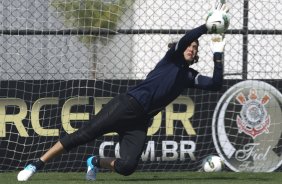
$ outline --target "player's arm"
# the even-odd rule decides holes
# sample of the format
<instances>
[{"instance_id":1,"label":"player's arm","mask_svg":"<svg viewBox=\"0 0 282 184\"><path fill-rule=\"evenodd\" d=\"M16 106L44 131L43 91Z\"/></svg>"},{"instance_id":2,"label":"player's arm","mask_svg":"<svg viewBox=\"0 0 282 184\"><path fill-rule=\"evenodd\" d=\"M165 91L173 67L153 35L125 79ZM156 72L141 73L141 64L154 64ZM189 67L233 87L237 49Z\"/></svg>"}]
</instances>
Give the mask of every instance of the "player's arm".
<instances>
[{"instance_id":1,"label":"player's arm","mask_svg":"<svg viewBox=\"0 0 282 184\"><path fill-rule=\"evenodd\" d=\"M198 27L193 29L184 35L179 41L176 45L174 50L182 54L191 43L196 40L201 36L204 34L206 34L208 30L205 24L202 25Z\"/></svg>"},{"instance_id":2,"label":"player's arm","mask_svg":"<svg viewBox=\"0 0 282 184\"><path fill-rule=\"evenodd\" d=\"M211 44L211 48L213 52L214 68L213 75L212 77L204 76L200 74L197 75L195 79L195 87L200 89L216 91L221 89L223 81L223 63L222 63L224 51L225 41L226 40L221 37L223 36L220 36L216 38L212 38Z\"/></svg>"},{"instance_id":3,"label":"player's arm","mask_svg":"<svg viewBox=\"0 0 282 184\"><path fill-rule=\"evenodd\" d=\"M208 32L213 33L223 33L228 28L229 24L229 17L226 15L229 9L226 5L227 4L223 4L219 3L214 9L213 11L209 13L207 20L206 18L206 23L198 27L193 29L184 35L175 46L175 51L176 51L182 54L191 43L199 38L199 37ZM215 25L220 24L217 22L220 22L223 21L225 26L224 29L218 30L215 32L213 32L213 25ZM225 19L222 18L225 17Z\"/></svg>"}]
</instances>

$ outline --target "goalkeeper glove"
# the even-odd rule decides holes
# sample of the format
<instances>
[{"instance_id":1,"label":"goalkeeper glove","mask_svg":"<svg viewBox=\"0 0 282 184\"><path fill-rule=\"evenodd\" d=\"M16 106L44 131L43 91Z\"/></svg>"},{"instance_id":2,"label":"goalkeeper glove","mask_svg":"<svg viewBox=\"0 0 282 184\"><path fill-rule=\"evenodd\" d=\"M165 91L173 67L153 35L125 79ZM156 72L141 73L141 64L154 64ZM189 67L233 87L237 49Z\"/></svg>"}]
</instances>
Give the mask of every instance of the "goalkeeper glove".
<instances>
[{"instance_id":1,"label":"goalkeeper glove","mask_svg":"<svg viewBox=\"0 0 282 184\"><path fill-rule=\"evenodd\" d=\"M216 36L211 39L211 43L210 46L213 53L223 53L224 51L225 43L226 45L225 38L222 37L224 36L219 35L221 36Z\"/></svg>"},{"instance_id":2,"label":"goalkeeper glove","mask_svg":"<svg viewBox=\"0 0 282 184\"><path fill-rule=\"evenodd\" d=\"M227 29L229 26L230 22L229 17L227 14L227 13L229 10L229 8L224 4L219 3L214 9L214 10L209 13L206 18L206 26L208 30L209 33L224 33Z\"/></svg>"}]
</instances>

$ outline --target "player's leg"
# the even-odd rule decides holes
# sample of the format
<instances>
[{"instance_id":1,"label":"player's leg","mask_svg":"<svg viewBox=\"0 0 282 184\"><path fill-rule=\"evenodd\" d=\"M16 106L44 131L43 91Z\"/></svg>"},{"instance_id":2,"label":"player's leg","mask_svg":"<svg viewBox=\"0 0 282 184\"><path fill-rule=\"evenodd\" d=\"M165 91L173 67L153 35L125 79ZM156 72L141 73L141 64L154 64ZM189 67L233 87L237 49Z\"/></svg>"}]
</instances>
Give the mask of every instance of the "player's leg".
<instances>
[{"instance_id":1,"label":"player's leg","mask_svg":"<svg viewBox=\"0 0 282 184\"><path fill-rule=\"evenodd\" d=\"M120 134L120 158L117 158L114 163L114 170L118 173L122 175L127 176L133 173L136 169L142 153L144 146L147 134L147 129L146 122L143 122L143 126L142 124L136 127L133 128L135 129L130 129Z\"/></svg>"},{"instance_id":2,"label":"player's leg","mask_svg":"<svg viewBox=\"0 0 282 184\"><path fill-rule=\"evenodd\" d=\"M87 163L88 168L87 170L86 179L89 180L96 180L96 176L97 168L105 168L116 172L122 175L127 176L131 174L135 171L139 161L144 145L146 137L147 128L144 128L144 124L140 127L134 127L134 129L127 129L126 131L120 132L119 131L120 141L120 154L121 158L100 158L96 156L91 156L93 157L88 158Z\"/></svg>"},{"instance_id":3,"label":"player's leg","mask_svg":"<svg viewBox=\"0 0 282 184\"><path fill-rule=\"evenodd\" d=\"M92 156L87 159L87 165L86 180L96 180L96 175L98 171L98 168L102 168L107 169L114 171L114 163L116 158L100 158L97 156Z\"/></svg>"},{"instance_id":4,"label":"player's leg","mask_svg":"<svg viewBox=\"0 0 282 184\"><path fill-rule=\"evenodd\" d=\"M115 131L114 127L115 123L120 119L127 110L125 109L129 106L125 103L128 101L128 97L125 95L120 95L111 100L90 122L86 124L77 131L64 137L58 142L50 149L39 159L26 167L18 175L18 180L23 181L27 180L39 169L48 161L52 159L56 156L61 154L64 151L68 151L73 148L91 141L102 135L106 133Z\"/></svg>"},{"instance_id":5,"label":"player's leg","mask_svg":"<svg viewBox=\"0 0 282 184\"><path fill-rule=\"evenodd\" d=\"M57 142L57 143L42 156L41 156L40 160L41 160L45 163L49 161L51 159L61 154L62 152L63 154L64 148L60 141Z\"/></svg>"},{"instance_id":6,"label":"player's leg","mask_svg":"<svg viewBox=\"0 0 282 184\"><path fill-rule=\"evenodd\" d=\"M147 118L144 118L143 114L143 110L137 102L133 99L129 97L129 101L124 101L123 105L127 106L126 113L122 114L119 121L114 125L119 135L120 141L120 154L123 159L118 159L117 163L121 163L119 167L115 168L116 158L100 158L96 156L93 156L87 159L87 167L86 180L95 180L96 178L97 167L100 168L104 168L112 170L124 175L129 175L132 169L134 171L136 167L141 154L146 136L147 128ZM129 172L124 170L124 168L128 168ZM128 158L130 158L128 163L127 160ZM133 165L129 165L130 162Z\"/></svg>"},{"instance_id":7,"label":"player's leg","mask_svg":"<svg viewBox=\"0 0 282 184\"><path fill-rule=\"evenodd\" d=\"M40 159L36 160L32 163L28 165L21 171L20 172L17 177L18 181L27 181L32 175L36 173L36 171L43 167L46 162L52 158L60 154L64 151L64 149L61 143L58 141L54 146L43 155Z\"/></svg>"},{"instance_id":8,"label":"player's leg","mask_svg":"<svg viewBox=\"0 0 282 184\"><path fill-rule=\"evenodd\" d=\"M77 131L62 138L60 141L66 151L70 151L71 149L76 147L80 145L82 145L94 140L99 137L106 133L112 132L116 132L117 123L124 117L128 110L128 97L125 95L119 95L106 104L90 122L86 124Z\"/></svg>"},{"instance_id":9,"label":"player's leg","mask_svg":"<svg viewBox=\"0 0 282 184\"><path fill-rule=\"evenodd\" d=\"M68 135L59 141L53 146L42 156L28 165L21 171L19 173L17 177L18 181L26 181L34 175L37 171L43 167L46 162L54 158L59 155L63 152L65 151L69 151L70 149L75 147L86 142L94 139L99 136L100 136L105 132L99 132L96 130L100 130L98 125L100 125L99 120L103 119L107 119L105 118L99 118L99 115L98 118L94 118L95 121L96 119L98 123L95 123L97 122L91 124L91 122L86 126L83 127L77 131L72 134ZM84 137L85 133L89 135L91 133L94 135L90 137L90 136L86 138ZM89 131L94 130L91 132ZM88 133L85 132L88 131Z\"/></svg>"}]
</instances>

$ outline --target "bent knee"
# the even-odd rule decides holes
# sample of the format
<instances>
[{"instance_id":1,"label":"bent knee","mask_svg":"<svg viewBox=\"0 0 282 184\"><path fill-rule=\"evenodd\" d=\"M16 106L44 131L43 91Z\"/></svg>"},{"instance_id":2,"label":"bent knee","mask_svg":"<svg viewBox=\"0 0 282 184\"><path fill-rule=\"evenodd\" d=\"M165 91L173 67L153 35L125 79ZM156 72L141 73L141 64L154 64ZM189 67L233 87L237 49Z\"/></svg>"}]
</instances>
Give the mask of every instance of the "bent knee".
<instances>
[{"instance_id":1,"label":"bent knee","mask_svg":"<svg viewBox=\"0 0 282 184\"><path fill-rule=\"evenodd\" d=\"M138 165L138 161L134 160L130 160L116 159L115 164L115 171L120 174L126 176L128 176L135 172L136 169Z\"/></svg>"}]
</instances>

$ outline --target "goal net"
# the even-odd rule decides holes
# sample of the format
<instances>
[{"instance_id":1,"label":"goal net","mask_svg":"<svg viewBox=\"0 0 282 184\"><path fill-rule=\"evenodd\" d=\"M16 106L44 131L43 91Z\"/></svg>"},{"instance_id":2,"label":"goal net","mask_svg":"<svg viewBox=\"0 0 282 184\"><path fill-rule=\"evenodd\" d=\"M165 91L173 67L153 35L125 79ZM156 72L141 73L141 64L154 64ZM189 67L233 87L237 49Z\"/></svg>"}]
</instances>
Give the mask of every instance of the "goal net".
<instances>
[{"instance_id":1,"label":"goal net","mask_svg":"<svg viewBox=\"0 0 282 184\"><path fill-rule=\"evenodd\" d=\"M0 58L0 171L11 171L21 169L28 163L39 157L62 137L73 132L88 122L110 99L142 81L164 55L168 49L168 44L178 40L188 31L204 23L204 17L215 4L215 0L44 0L33 1L23 0L7 0L0 2L1 35ZM152 119L138 169L140 171L198 171L204 158L209 155L220 155L225 162L226 170L237 171L266 172L281 170L282 158L282 114L281 109L282 73L281 38L282 30L282 6L279 0L242 0L228 2L230 7L231 23L225 37L227 41L224 59L224 85L221 91L216 92L188 89ZM96 140L76 148L48 162L42 170L49 171L85 171L86 158L91 155L99 155L103 157L119 157L118 134L110 133ZM212 76L213 70L212 53L208 44L213 35L206 34L200 38L199 55L199 62L192 67L203 75Z\"/></svg>"}]
</instances>

